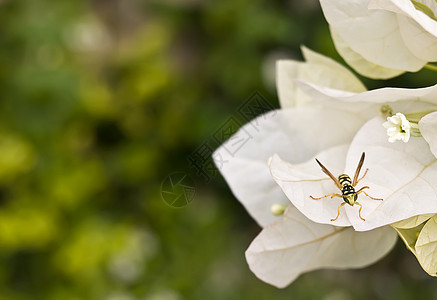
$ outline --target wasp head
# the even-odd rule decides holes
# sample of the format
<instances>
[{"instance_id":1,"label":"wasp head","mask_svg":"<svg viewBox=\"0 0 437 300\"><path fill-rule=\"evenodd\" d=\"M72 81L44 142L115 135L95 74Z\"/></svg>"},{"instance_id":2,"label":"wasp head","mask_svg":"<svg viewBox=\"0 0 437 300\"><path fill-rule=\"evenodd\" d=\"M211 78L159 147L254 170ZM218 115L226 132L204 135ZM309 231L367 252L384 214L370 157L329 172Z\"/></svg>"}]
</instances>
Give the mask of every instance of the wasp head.
<instances>
[{"instance_id":1,"label":"wasp head","mask_svg":"<svg viewBox=\"0 0 437 300\"><path fill-rule=\"evenodd\" d=\"M343 200L350 205L353 206L357 199L358 198L357 193L351 193L347 195L343 195Z\"/></svg>"}]
</instances>

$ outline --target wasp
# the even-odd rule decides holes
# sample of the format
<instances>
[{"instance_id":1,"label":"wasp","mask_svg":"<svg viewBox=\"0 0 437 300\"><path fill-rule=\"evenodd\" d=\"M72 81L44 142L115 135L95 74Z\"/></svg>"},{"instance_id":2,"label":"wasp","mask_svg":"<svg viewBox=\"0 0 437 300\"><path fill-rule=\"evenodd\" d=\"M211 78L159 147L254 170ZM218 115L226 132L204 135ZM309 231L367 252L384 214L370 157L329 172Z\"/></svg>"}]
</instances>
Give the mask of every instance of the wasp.
<instances>
[{"instance_id":1,"label":"wasp","mask_svg":"<svg viewBox=\"0 0 437 300\"><path fill-rule=\"evenodd\" d=\"M367 168L363 176L359 179L359 174L365 159L365 153L363 152L357 167L353 180L346 174L341 174L337 178L324 166L316 159L316 161L319 165L324 173L330 177L341 192L342 194L333 193L317 198L310 196L311 199L316 200L322 199L331 195L331 199L335 197L341 197L345 201L338 206L338 212L337 216L333 219L331 221L337 220L340 214L340 208L346 204L348 204L352 206L356 204L360 206L358 214L360 218L364 221L366 220L361 216L362 205L356 201L360 193L364 193L368 197L374 200L383 200L383 199L371 197L363 190L371 188L369 186L365 186L361 188L357 191L355 191L355 187L366 175L368 171Z\"/></svg>"}]
</instances>

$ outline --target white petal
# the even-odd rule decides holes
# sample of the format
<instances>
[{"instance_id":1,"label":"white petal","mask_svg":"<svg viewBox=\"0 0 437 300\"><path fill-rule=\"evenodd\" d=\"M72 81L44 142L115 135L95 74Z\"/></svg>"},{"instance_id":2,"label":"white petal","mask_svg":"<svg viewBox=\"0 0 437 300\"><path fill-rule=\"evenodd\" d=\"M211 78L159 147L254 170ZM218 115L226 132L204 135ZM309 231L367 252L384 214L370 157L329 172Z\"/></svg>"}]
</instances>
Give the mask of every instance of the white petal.
<instances>
[{"instance_id":1,"label":"white petal","mask_svg":"<svg viewBox=\"0 0 437 300\"><path fill-rule=\"evenodd\" d=\"M393 12L397 15L402 15L408 17L413 20L419 25L420 25L423 31L427 32L437 38L437 25L436 21L432 19L428 16L422 12L416 9L411 1L401 0L370 0L369 9L381 9Z\"/></svg>"},{"instance_id":2,"label":"white petal","mask_svg":"<svg viewBox=\"0 0 437 300\"><path fill-rule=\"evenodd\" d=\"M351 228L341 228L329 225L323 225L312 222L299 213L294 207L287 211L282 220L275 223L265 228L250 245L246 252L246 257L251 270L262 280L279 288L285 287L298 277L302 273L321 268L331 268L340 269L364 267L373 263L383 257L393 246L396 240L396 233L390 227L386 227L367 232L356 232Z\"/></svg>"},{"instance_id":3,"label":"white petal","mask_svg":"<svg viewBox=\"0 0 437 300\"><path fill-rule=\"evenodd\" d=\"M426 141L428 142L431 152L437 157L437 112L433 112L423 117L419 122L419 124L420 132Z\"/></svg>"},{"instance_id":4,"label":"white petal","mask_svg":"<svg viewBox=\"0 0 437 300\"><path fill-rule=\"evenodd\" d=\"M301 106L312 102L312 99L305 94L296 86L295 81L297 79L303 80L315 83L319 85L355 92L361 92L366 90L362 83L347 69L338 63L331 59L308 49L302 46L302 51L307 62L301 62L290 60L279 60L277 63L277 86L278 94L282 108Z\"/></svg>"},{"instance_id":5,"label":"white petal","mask_svg":"<svg viewBox=\"0 0 437 300\"><path fill-rule=\"evenodd\" d=\"M396 137L390 136L388 140L390 143L395 143L398 139Z\"/></svg>"},{"instance_id":6,"label":"white petal","mask_svg":"<svg viewBox=\"0 0 437 300\"><path fill-rule=\"evenodd\" d=\"M398 137L398 136L400 133L400 127L392 127L387 129L387 134L391 137Z\"/></svg>"},{"instance_id":7,"label":"white petal","mask_svg":"<svg viewBox=\"0 0 437 300\"><path fill-rule=\"evenodd\" d=\"M404 229L404 228L393 227L397 232L400 237L405 244L408 250L409 250L417 257L416 251L415 249L415 245L417 241L418 235L419 237L420 232L424 225L424 223L423 223L413 227Z\"/></svg>"},{"instance_id":8,"label":"white petal","mask_svg":"<svg viewBox=\"0 0 437 300\"><path fill-rule=\"evenodd\" d=\"M425 226L421 230L415 246L416 254L418 260L422 267L429 275L433 276L437 276L437 216L434 216L426 222Z\"/></svg>"},{"instance_id":9,"label":"white petal","mask_svg":"<svg viewBox=\"0 0 437 300\"><path fill-rule=\"evenodd\" d=\"M340 0L321 0L322 9L328 22L332 28L351 49L359 54L372 63L388 68L401 70L414 71L421 69L425 62L419 59L405 46L404 41L400 33L396 14L385 10L368 10L369 1L363 0L348 1Z\"/></svg>"},{"instance_id":10,"label":"white petal","mask_svg":"<svg viewBox=\"0 0 437 300\"><path fill-rule=\"evenodd\" d=\"M279 101L282 108L290 108L302 106L308 104L312 102L312 98L308 96L300 90L295 83L295 79L300 78L305 78L310 81L314 79L309 76L304 76L314 74L309 70L310 66L307 63L290 60L278 60L276 64L276 83Z\"/></svg>"},{"instance_id":11,"label":"white petal","mask_svg":"<svg viewBox=\"0 0 437 300\"><path fill-rule=\"evenodd\" d=\"M396 116L400 119L400 123L404 126L408 127L409 129L410 125L408 120L407 120L405 115L401 113L396 113Z\"/></svg>"},{"instance_id":12,"label":"white petal","mask_svg":"<svg viewBox=\"0 0 437 300\"><path fill-rule=\"evenodd\" d=\"M391 68L387 68L380 65L375 64L367 60L360 54L352 49L335 31L332 27L330 29L332 38L336 49L343 58L355 71L364 76L375 79L386 79L398 76L405 72L404 70L400 70Z\"/></svg>"},{"instance_id":13,"label":"white petal","mask_svg":"<svg viewBox=\"0 0 437 300\"><path fill-rule=\"evenodd\" d=\"M403 115L399 113L398 113L394 116L390 117L390 121L394 124L397 125L401 125L403 121L401 117ZM405 116L404 117L405 119Z\"/></svg>"},{"instance_id":14,"label":"white petal","mask_svg":"<svg viewBox=\"0 0 437 300\"><path fill-rule=\"evenodd\" d=\"M437 61L437 22L433 20L415 8L411 1L387 0L371 0L369 6L370 9L384 9L396 13L401 34L405 44L415 56L425 61Z\"/></svg>"},{"instance_id":15,"label":"white petal","mask_svg":"<svg viewBox=\"0 0 437 300\"><path fill-rule=\"evenodd\" d=\"M271 205L276 204L289 204L289 201L271 177L267 161L272 154L277 153L294 163L307 160L322 149L351 141L355 133L364 121L341 111L329 109L300 108L275 111L262 116L245 125L215 152L216 162L218 168L226 180L234 194L259 224L265 226L278 218L271 213Z\"/></svg>"},{"instance_id":16,"label":"white petal","mask_svg":"<svg viewBox=\"0 0 437 300\"><path fill-rule=\"evenodd\" d=\"M367 90L365 86L362 83L350 70L331 58L320 54L309 49L305 47L302 47L302 52L305 59L308 63L313 64L322 65L328 67L330 70L318 77L318 81L313 80L312 82L318 85L325 86L331 88L358 93L363 92Z\"/></svg>"},{"instance_id":17,"label":"white petal","mask_svg":"<svg viewBox=\"0 0 437 300\"><path fill-rule=\"evenodd\" d=\"M412 217L408 219L404 220L391 224L394 227L402 229L407 229L415 227L423 223L435 215L433 214L424 214L426 215L421 215Z\"/></svg>"},{"instance_id":18,"label":"white petal","mask_svg":"<svg viewBox=\"0 0 437 300\"><path fill-rule=\"evenodd\" d=\"M408 142L410 138L410 134L409 134L403 133L405 134L402 134L401 140L406 143Z\"/></svg>"},{"instance_id":19,"label":"white petal","mask_svg":"<svg viewBox=\"0 0 437 300\"><path fill-rule=\"evenodd\" d=\"M408 17L402 15L398 15L398 20L401 32L406 45L417 57L425 61L437 61L437 36L434 35L426 31L412 19ZM437 27L437 21L433 21L435 24L436 29Z\"/></svg>"},{"instance_id":20,"label":"white petal","mask_svg":"<svg viewBox=\"0 0 437 300\"><path fill-rule=\"evenodd\" d=\"M365 118L370 118L374 116L378 113L379 109L382 104L389 103L395 111L401 111L405 113L437 109L437 84L429 87L412 89L406 88L384 88L358 93L351 93L319 86L308 82L298 81L299 87L309 96L326 106L333 107L340 107L344 110L352 112Z\"/></svg>"},{"instance_id":21,"label":"white petal","mask_svg":"<svg viewBox=\"0 0 437 300\"><path fill-rule=\"evenodd\" d=\"M368 174L356 188L366 185L371 188L367 191L371 196L385 199L381 201L372 200L361 194L359 200L363 207L362 215L367 220L364 222L352 217L356 214L347 210L349 219L356 230L369 230L415 216L424 214L437 213L437 174L437 160L429 150L424 139L420 138L413 138L407 143L388 143L385 132L381 128L382 118L378 117L369 121L359 130L352 143L349 150L346 163L346 168L352 168L356 163L356 157L364 151L367 155L363 168L369 168Z\"/></svg>"}]
</instances>

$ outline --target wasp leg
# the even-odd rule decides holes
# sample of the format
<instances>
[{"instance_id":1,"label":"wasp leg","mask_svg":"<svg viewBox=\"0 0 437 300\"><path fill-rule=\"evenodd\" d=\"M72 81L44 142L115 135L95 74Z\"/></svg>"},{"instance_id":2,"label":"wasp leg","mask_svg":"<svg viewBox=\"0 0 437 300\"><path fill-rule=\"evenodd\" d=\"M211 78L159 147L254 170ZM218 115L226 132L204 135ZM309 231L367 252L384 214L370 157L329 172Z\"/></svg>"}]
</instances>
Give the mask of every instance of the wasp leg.
<instances>
[{"instance_id":1,"label":"wasp leg","mask_svg":"<svg viewBox=\"0 0 437 300\"><path fill-rule=\"evenodd\" d=\"M334 193L333 193L320 197L316 197L318 198L311 196L309 197L314 200L319 200L325 198L329 196L331 196L331 198L336 197L342 197L342 195Z\"/></svg>"},{"instance_id":2,"label":"wasp leg","mask_svg":"<svg viewBox=\"0 0 437 300\"><path fill-rule=\"evenodd\" d=\"M365 191L362 190L367 189L371 188L368 186L367 186L365 186L361 188L357 191L355 192L358 194Z\"/></svg>"},{"instance_id":3,"label":"wasp leg","mask_svg":"<svg viewBox=\"0 0 437 300\"><path fill-rule=\"evenodd\" d=\"M362 205L360 203L356 202L353 204L356 204L360 206L359 211L359 216L364 222L365 220L361 215Z\"/></svg>"},{"instance_id":4,"label":"wasp leg","mask_svg":"<svg viewBox=\"0 0 437 300\"><path fill-rule=\"evenodd\" d=\"M374 200L378 200L382 201L384 199L380 198L376 198L372 197L365 192L363 191L364 194L368 197Z\"/></svg>"},{"instance_id":5,"label":"wasp leg","mask_svg":"<svg viewBox=\"0 0 437 300\"><path fill-rule=\"evenodd\" d=\"M341 203L338 207L338 213L336 217L336 218L330 220L333 221L337 220L340 214L339 208L340 209L344 204L345 206L346 202Z\"/></svg>"},{"instance_id":6,"label":"wasp leg","mask_svg":"<svg viewBox=\"0 0 437 300\"><path fill-rule=\"evenodd\" d=\"M367 168L365 172L361 178L359 178L355 184L355 186L365 177L369 169Z\"/></svg>"},{"instance_id":7,"label":"wasp leg","mask_svg":"<svg viewBox=\"0 0 437 300\"><path fill-rule=\"evenodd\" d=\"M366 188L370 188L367 186L362 187L360 190L359 189L356 193L358 194L362 192L363 193L368 197L374 200L378 200L382 201L384 199L380 198L376 198L372 197L369 195L364 191L362 191Z\"/></svg>"}]
</instances>

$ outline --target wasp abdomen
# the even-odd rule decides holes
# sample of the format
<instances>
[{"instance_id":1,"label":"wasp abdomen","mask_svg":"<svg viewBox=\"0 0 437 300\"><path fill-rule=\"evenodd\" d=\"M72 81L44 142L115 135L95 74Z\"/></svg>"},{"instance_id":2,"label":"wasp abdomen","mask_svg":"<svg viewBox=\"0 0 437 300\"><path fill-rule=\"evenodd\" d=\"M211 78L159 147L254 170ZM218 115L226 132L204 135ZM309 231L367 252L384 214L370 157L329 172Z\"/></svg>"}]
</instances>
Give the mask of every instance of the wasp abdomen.
<instances>
[{"instance_id":1,"label":"wasp abdomen","mask_svg":"<svg viewBox=\"0 0 437 300\"><path fill-rule=\"evenodd\" d=\"M341 174L338 178L338 180L341 186L350 185L352 184L351 178L346 174Z\"/></svg>"},{"instance_id":2,"label":"wasp abdomen","mask_svg":"<svg viewBox=\"0 0 437 300\"><path fill-rule=\"evenodd\" d=\"M353 186L352 187L352 182L350 177L349 176L345 174L341 174L338 178L338 180L341 186L342 186L341 190L343 198L344 201L350 205L354 205L355 202L357 198L357 195Z\"/></svg>"},{"instance_id":3,"label":"wasp abdomen","mask_svg":"<svg viewBox=\"0 0 437 300\"><path fill-rule=\"evenodd\" d=\"M343 195L346 196L352 194L356 193L355 192L355 190L353 186L351 185L345 185L344 187L343 185L342 191L341 189Z\"/></svg>"}]
</instances>

